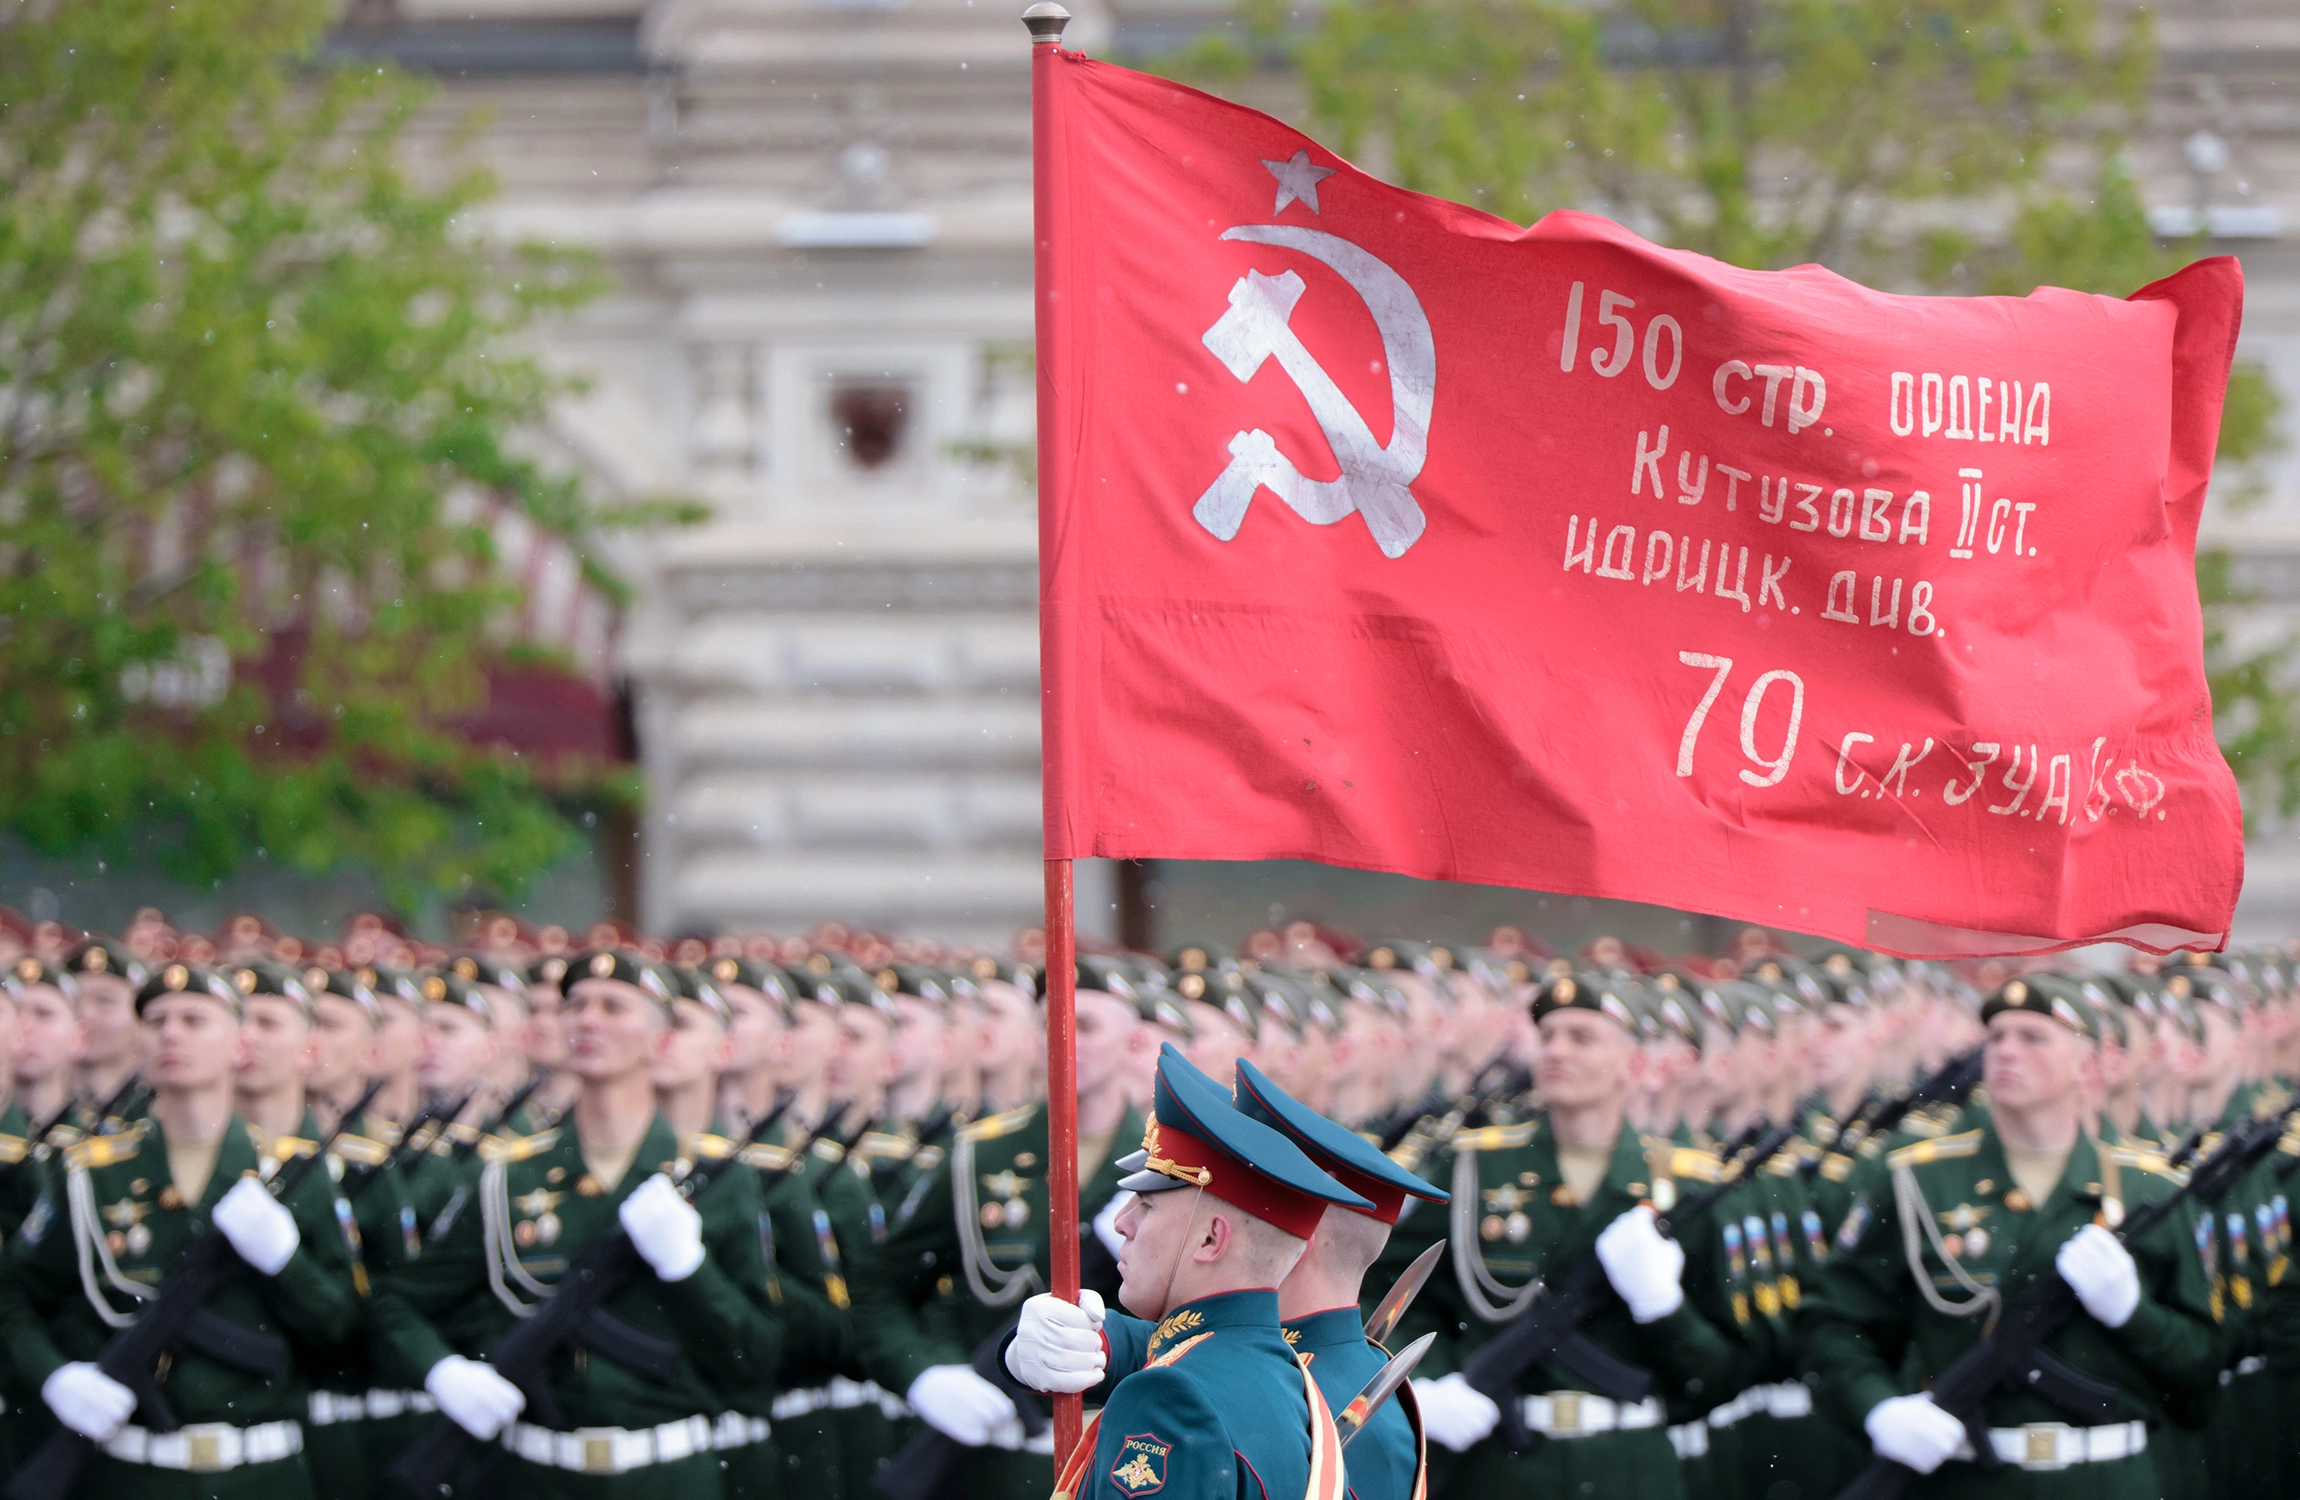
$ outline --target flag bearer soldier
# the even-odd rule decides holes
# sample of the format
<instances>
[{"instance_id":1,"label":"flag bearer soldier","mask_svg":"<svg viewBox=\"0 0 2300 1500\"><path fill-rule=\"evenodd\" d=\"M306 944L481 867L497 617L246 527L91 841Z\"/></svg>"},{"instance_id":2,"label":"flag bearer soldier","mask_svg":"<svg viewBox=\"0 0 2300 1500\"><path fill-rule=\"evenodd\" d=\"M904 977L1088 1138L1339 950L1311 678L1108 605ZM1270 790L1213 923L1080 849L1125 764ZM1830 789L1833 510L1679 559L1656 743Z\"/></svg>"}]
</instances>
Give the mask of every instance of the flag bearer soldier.
<instances>
[{"instance_id":1,"label":"flag bearer soldier","mask_svg":"<svg viewBox=\"0 0 2300 1500\"><path fill-rule=\"evenodd\" d=\"M597 950L572 961L567 992L571 1071L582 1081L575 1106L554 1130L488 1147L474 1206L378 1289L378 1320L386 1359L430 1392L444 1414L481 1439L500 1438L507 1451L496 1482L502 1493L601 1500L650 1497L710 1500L721 1492L717 1443L725 1391L755 1381L781 1364L785 1344L836 1333L789 1327L768 1303L758 1230L756 1181L739 1171L722 1175L695 1205L681 1199L673 1183L689 1169L678 1138L656 1107L653 1071L672 1045L674 984L661 968L629 952ZM644 1268L604 1304L621 1320L677 1349L676 1369L670 1379L653 1379L590 1347L556 1351L545 1371L563 1426L544 1427L516 1388L472 1356L487 1356L593 1241L619 1226L628 1233Z\"/></svg>"},{"instance_id":2,"label":"flag bearer soldier","mask_svg":"<svg viewBox=\"0 0 2300 1500\"><path fill-rule=\"evenodd\" d=\"M1989 1112L1980 1126L1896 1148L1860 1179L1858 1196L1797 1319L1798 1350L1825 1407L1867 1433L1874 1452L1919 1472L1911 1496L2006 1497L2074 1495L2149 1500L2162 1493L2148 1438L2174 1405L2208 1389L2218 1376L2223 1344L2208 1268L2197 1248L2192 1215L2176 1214L2128 1250L2104 1227L2121 1219L2123 1205L2174 1190L2174 1180L2154 1153L2095 1145L2084 1130L2081 1099L2098 1027L2085 1006L2053 988L2016 979L1984 1006ZM2045 1345L2064 1363L2117 1387L2115 1419L2082 1427L2032 1389L1999 1390L1985 1404L1991 1443L2006 1465L1992 1476L1962 1453L1966 1431L1924 1392L1923 1385L1984 1335L1991 1317L2052 1269L2077 1293L2082 1311Z\"/></svg>"},{"instance_id":3,"label":"flag bearer soldier","mask_svg":"<svg viewBox=\"0 0 2300 1500\"><path fill-rule=\"evenodd\" d=\"M144 1094L138 1078L146 1037L137 1015L136 998L149 970L123 946L108 939L93 936L69 951L62 967L73 976L75 1004L82 1031L82 1048L78 1064L77 1094L81 1107L72 1123L85 1133L111 1133L139 1112Z\"/></svg>"},{"instance_id":4,"label":"flag bearer soldier","mask_svg":"<svg viewBox=\"0 0 2300 1500\"><path fill-rule=\"evenodd\" d=\"M957 1131L949 1157L908 1222L895 1226L855 1275L855 1296L864 1367L884 1389L902 1392L920 1419L970 1449L963 1482L969 1500L1041 1500L1050 1446L1026 1452L1020 1420L1011 1399L968 1366L978 1348L1006 1325L1023 1299L1051 1285L1048 1115L1043 1102L1016 1102L1003 1075L1009 1052L1019 1053L1025 1039L994 1037L984 1054L1003 1107ZM1085 1236L1119 1190L1112 1143L1139 1138L1142 1120L1126 1101L1128 1043L1138 1021L1133 984L1117 966L1082 960L1077 977L1080 1219ZM1004 1017L1008 998L986 983L986 1002L995 1017Z\"/></svg>"},{"instance_id":5,"label":"flag bearer soldier","mask_svg":"<svg viewBox=\"0 0 2300 1500\"><path fill-rule=\"evenodd\" d=\"M261 1141L232 1110L235 1062L243 1051L243 994L222 976L183 964L167 964L138 991L137 1006L150 1033L151 1112L116 1135L84 1138L66 1152L65 1191L27 1222L0 1260L0 1331L8 1356L61 1422L105 1446L77 1492L93 1500L121 1497L302 1497L312 1492L302 1450L308 1386L293 1364L267 1377L224 1364L189 1346L172 1352L159 1371L159 1387L182 1427L171 1434L137 1424L134 1395L92 1363L113 1329L131 1321L189 1242L208 1231L225 1235L242 1264L205 1303L206 1311L247 1329L327 1344L346 1336L358 1314L349 1258L325 1174L308 1175L284 1203L267 1192L259 1175Z\"/></svg>"},{"instance_id":6,"label":"flag bearer soldier","mask_svg":"<svg viewBox=\"0 0 2300 1500\"><path fill-rule=\"evenodd\" d=\"M1365 1277L1407 1198L1443 1202L1445 1196L1384 1156L1370 1144L1285 1094L1251 1062L1241 1062L1234 1105L1241 1115L1280 1132L1324 1172L1368 1202L1366 1209L1336 1205L1322 1216L1302 1256L1278 1286L1279 1314L1287 1344L1306 1361L1330 1411L1340 1412L1381 1370L1391 1351L1369 1341L1359 1306ZM1089 1391L1089 1405L1104 1405L1111 1387L1145 1365L1157 1322L1104 1311L1100 1295L1086 1289L1078 1306L1044 1293L1026 1301L1020 1330L1005 1354L1008 1370L1034 1388L1050 1391ZM1350 1450L1349 1487L1354 1500L1418 1500L1426 1494L1424 1454L1411 1391L1378 1411ZM1120 1163L1140 1171L1147 1155L1139 1151Z\"/></svg>"},{"instance_id":7,"label":"flag bearer soldier","mask_svg":"<svg viewBox=\"0 0 2300 1500\"><path fill-rule=\"evenodd\" d=\"M1286 1136L1235 1111L1224 1093L1169 1052L1161 1057L1153 1113L1143 1132L1144 1167L1122 1180L1134 1196L1118 1216L1122 1305L1156 1325L1144 1348L1148 1364L1122 1378L1060 1472L1055 1490L1087 1500L1141 1500L1154 1493L1253 1500L1342 1500L1345 1478L1332 1414L1307 1362L1291 1349L1279 1322L1279 1292L1330 1206L1367 1210L1369 1202L1317 1168Z\"/></svg>"},{"instance_id":8,"label":"flag bearer soldier","mask_svg":"<svg viewBox=\"0 0 2300 1500\"><path fill-rule=\"evenodd\" d=\"M1455 1276L1431 1287L1462 1331L1446 1358L1457 1365L1551 1280L1593 1254L1619 1298L1581 1330L1616 1358L1655 1374L1655 1394L1635 1403L1607 1398L1562 1367L1540 1364L1521 1373L1517 1396L1527 1428L1545 1438L1526 1454L1512 1454L1493 1432L1501 1414L1455 1373L1416 1388L1430 1436L1466 1453L1451 1481L1465 1493L1594 1494L1674 1500L1683 1493L1679 1466L1666 1425L1691 1419L1751 1384L1757 1356L1732 1314L1718 1230L1707 1223L1677 1226L1682 1240L1660 1236L1650 1204L1674 1202L1680 1181L1695 1185L1717 1179L1716 1157L1638 1134L1624 1122L1633 1069L1640 1067L1636 1012L1611 978L1585 975L1551 978L1535 991L1531 1008L1543 1042L1536 1071L1544 1108L1519 1124L1464 1131L1453 1140L1452 1243Z\"/></svg>"}]
</instances>

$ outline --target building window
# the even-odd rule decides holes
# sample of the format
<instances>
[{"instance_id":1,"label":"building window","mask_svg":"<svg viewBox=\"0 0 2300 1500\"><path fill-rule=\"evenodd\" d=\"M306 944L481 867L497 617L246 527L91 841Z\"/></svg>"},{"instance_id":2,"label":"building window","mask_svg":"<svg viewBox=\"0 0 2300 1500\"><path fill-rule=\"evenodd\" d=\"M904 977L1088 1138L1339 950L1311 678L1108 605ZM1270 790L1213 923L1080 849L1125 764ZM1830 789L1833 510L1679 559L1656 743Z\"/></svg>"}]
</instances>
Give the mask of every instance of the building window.
<instances>
[{"instance_id":1,"label":"building window","mask_svg":"<svg viewBox=\"0 0 2300 1500\"><path fill-rule=\"evenodd\" d=\"M830 386L829 413L839 447L851 467L868 473L882 470L903 454L915 400L906 383L877 380L834 378Z\"/></svg>"}]
</instances>

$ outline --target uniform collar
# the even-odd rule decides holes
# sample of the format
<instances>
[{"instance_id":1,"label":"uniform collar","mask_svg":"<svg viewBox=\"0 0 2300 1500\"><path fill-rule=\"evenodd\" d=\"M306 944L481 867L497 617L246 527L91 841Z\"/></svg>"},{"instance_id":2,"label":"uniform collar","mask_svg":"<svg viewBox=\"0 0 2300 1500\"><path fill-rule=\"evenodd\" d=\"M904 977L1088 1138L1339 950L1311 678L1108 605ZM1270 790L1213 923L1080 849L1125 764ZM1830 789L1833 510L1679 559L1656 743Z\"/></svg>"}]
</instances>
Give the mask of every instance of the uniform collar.
<instances>
[{"instance_id":1,"label":"uniform collar","mask_svg":"<svg viewBox=\"0 0 2300 1500\"><path fill-rule=\"evenodd\" d=\"M259 1161L253 1130L235 1113L225 1121L214 1164L197 1208L210 1212L224 1194L244 1175L258 1171ZM143 1122L149 1133L148 1137L164 1170L166 1159L166 1137L164 1127L157 1117L147 1116Z\"/></svg>"},{"instance_id":2,"label":"uniform collar","mask_svg":"<svg viewBox=\"0 0 2300 1500\"><path fill-rule=\"evenodd\" d=\"M1342 1347L1365 1342L1362 1314L1356 1306L1346 1306L1311 1313L1283 1324L1290 1344L1299 1349Z\"/></svg>"},{"instance_id":3,"label":"uniform collar","mask_svg":"<svg viewBox=\"0 0 2300 1500\"><path fill-rule=\"evenodd\" d=\"M1274 1332L1279 1324L1279 1294L1274 1286L1253 1291L1224 1291L1169 1310L1150 1337L1151 1353L1164 1353L1173 1340L1218 1332L1226 1327L1266 1327Z\"/></svg>"}]
</instances>

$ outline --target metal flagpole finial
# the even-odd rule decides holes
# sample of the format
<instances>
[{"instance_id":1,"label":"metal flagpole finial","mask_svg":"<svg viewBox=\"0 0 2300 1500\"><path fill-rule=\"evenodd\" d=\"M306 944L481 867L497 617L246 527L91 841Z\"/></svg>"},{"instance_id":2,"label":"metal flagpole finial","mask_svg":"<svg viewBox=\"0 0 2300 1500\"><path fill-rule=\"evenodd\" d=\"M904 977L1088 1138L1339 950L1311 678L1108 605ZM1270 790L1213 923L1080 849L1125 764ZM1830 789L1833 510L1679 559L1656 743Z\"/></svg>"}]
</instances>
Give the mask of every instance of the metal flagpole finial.
<instances>
[{"instance_id":1,"label":"metal flagpole finial","mask_svg":"<svg viewBox=\"0 0 2300 1500\"><path fill-rule=\"evenodd\" d=\"M1022 12L1022 20L1031 35L1034 46L1057 44L1072 15L1065 7L1050 0L1039 0Z\"/></svg>"}]
</instances>

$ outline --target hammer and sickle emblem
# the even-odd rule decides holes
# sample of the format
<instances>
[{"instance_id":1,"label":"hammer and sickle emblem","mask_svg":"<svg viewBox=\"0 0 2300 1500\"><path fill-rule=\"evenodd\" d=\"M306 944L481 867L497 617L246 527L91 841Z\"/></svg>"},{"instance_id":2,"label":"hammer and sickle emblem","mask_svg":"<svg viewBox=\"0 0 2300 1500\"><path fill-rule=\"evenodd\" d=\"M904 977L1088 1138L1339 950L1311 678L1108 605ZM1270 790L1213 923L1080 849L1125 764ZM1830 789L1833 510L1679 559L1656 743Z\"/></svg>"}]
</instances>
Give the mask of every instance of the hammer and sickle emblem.
<instances>
[{"instance_id":1,"label":"hammer and sickle emblem","mask_svg":"<svg viewBox=\"0 0 2300 1500\"><path fill-rule=\"evenodd\" d=\"M1238 432L1229 443L1230 462L1199 499L1192 514L1209 532L1225 542L1236 535L1255 492L1266 488L1312 524L1329 525L1357 512L1386 557L1398 558L1416 542L1427 522L1409 487L1423 467L1434 388L1434 346L1428 318L1412 288L1389 266L1354 244L1324 231L1285 225L1235 226L1220 237L1295 249L1331 267L1360 295L1376 323L1391 380L1392 432L1387 447L1376 443L1365 419L1306 348L1288 321L1306 286L1294 270L1273 277L1251 270L1229 290L1229 309L1202 335L1202 342L1242 384L1273 356L1307 400L1342 473L1334 480L1306 479L1261 428Z\"/></svg>"}]
</instances>

